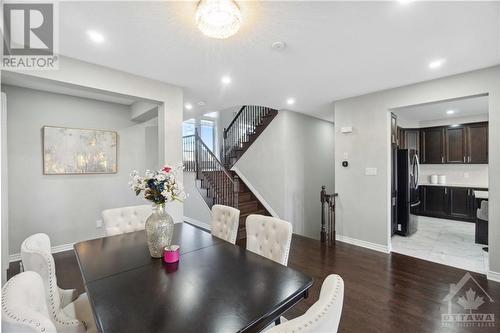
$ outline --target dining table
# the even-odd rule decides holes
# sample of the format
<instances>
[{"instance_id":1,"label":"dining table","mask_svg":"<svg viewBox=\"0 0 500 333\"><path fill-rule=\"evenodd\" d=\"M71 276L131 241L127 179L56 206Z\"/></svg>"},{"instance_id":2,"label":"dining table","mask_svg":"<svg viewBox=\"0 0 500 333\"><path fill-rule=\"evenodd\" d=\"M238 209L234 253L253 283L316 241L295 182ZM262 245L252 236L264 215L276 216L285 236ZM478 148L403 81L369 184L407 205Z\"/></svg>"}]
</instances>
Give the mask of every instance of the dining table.
<instances>
[{"instance_id":1,"label":"dining table","mask_svg":"<svg viewBox=\"0 0 500 333\"><path fill-rule=\"evenodd\" d=\"M205 230L184 222L175 224L172 243L180 246L180 261L171 265L150 256L144 230L84 241L75 244L74 248L88 298L98 330L102 333L208 332L260 332L279 319L282 314L306 297L314 279L303 273L278 263L211 235Z\"/></svg>"}]
</instances>

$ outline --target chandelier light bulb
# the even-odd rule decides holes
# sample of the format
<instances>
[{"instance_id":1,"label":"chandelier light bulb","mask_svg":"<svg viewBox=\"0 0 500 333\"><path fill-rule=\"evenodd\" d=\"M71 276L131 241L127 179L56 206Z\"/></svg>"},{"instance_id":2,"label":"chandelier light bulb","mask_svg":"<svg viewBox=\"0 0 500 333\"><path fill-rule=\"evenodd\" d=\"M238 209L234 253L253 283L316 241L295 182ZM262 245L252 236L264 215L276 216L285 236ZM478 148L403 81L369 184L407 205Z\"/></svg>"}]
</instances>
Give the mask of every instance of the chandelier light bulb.
<instances>
[{"instance_id":1,"label":"chandelier light bulb","mask_svg":"<svg viewBox=\"0 0 500 333\"><path fill-rule=\"evenodd\" d=\"M196 25L203 34L209 37L219 39L225 39L237 33L240 28L242 19L240 10L237 4L232 0L201 0L198 5L196 12Z\"/></svg>"}]
</instances>

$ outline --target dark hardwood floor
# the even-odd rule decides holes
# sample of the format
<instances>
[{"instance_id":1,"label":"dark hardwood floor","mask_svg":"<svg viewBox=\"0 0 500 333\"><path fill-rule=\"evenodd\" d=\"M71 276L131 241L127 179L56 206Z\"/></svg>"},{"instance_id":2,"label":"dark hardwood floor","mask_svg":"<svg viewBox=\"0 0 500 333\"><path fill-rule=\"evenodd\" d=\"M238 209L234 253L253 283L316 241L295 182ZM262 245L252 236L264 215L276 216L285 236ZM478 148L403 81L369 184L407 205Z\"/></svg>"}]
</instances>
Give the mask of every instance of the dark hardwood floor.
<instances>
[{"instance_id":1,"label":"dark hardwood floor","mask_svg":"<svg viewBox=\"0 0 500 333\"><path fill-rule=\"evenodd\" d=\"M466 271L394 253L386 254L339 242L334 247L322 246L319 241L294 235L290 253L289 266L313 276L315 282L308 299L299 303L285 315L290 319L302 314L318 299L320 287L324 278L331 273L339 274L345 281L345 296L339 332L367 332L500 332L500 283L488 281L484 275L473 273L471 275L496 303L491 303L471 280L464 289L474 289L478 296L482 296L485 303L471 313L493 313L495 317L495 327L442 327L441 314L447 312L447 304L442 301L450 291L450 284L458 283ZM69 251L54 255L56 264L58 283L63 288L77 288L79 292L85 292L74 252ZM10 276L19 271L19 263L11 263Z\"/></svg>"}]
</instances>

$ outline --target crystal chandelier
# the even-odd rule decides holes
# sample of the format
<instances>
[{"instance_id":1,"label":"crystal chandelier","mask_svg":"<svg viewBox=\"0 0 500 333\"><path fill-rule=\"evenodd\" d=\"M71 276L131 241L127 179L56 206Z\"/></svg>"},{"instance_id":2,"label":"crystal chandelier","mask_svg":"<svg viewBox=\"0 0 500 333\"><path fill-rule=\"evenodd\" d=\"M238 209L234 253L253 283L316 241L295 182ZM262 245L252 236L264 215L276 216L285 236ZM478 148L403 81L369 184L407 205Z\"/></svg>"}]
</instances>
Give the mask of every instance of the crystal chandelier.
<instances>
[{"instance_id":1,"label":"crystal chandelier","mask_svg":"<svg viewBox=\"0 0 500 333\"><path fill-rule=\"evenodd\" d=\"M241 14L238 5L232 0L201 0L198 5L196 12L196 24L200 31L205 35L212 38L222 39L227 38L235 34L240 29L241 23Z\"/></svg>"}]
</instances>

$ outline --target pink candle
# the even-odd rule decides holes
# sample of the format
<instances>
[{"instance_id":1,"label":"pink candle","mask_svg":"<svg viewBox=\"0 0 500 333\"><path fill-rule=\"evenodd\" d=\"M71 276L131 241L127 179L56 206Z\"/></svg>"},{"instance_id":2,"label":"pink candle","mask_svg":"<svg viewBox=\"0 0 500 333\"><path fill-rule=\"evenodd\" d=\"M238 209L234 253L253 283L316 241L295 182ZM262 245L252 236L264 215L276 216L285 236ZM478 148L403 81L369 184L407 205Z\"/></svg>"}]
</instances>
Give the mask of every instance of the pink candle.
<instances>
[{"instance_id":1,"label":"pink candle","mask_svg":"<svg viewBox=\"0 0 500 333\"><path fill-rule=\"evenodd\" d=\"M180 257L180 247L177 245L172 245L164 248L164 253L163 251L164 257L164 262L169 263L174 263L179 261Z\"/></svg>"}]
</instances>

